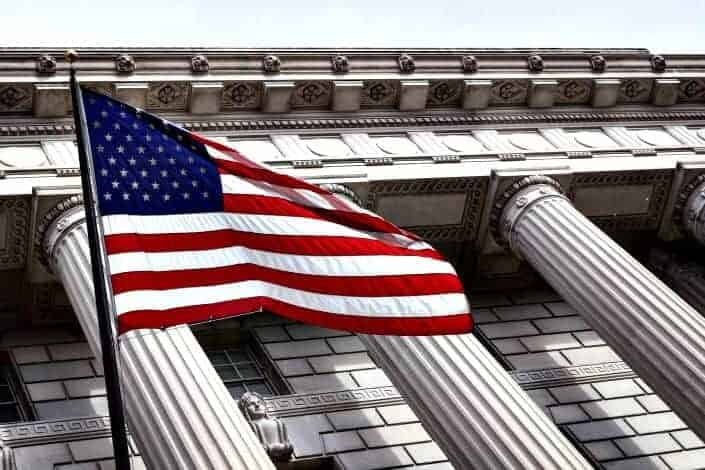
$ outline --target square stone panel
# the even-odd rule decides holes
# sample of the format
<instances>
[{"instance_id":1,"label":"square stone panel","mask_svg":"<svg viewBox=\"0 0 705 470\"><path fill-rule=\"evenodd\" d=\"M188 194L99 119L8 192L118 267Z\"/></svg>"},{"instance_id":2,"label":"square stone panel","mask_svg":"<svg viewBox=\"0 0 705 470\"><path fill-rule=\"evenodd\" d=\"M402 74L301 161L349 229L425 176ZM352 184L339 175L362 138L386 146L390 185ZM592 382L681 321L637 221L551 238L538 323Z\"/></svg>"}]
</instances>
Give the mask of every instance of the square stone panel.
<instances>
[{"instance_id":1,"label":"square stone panel","mask_svg":"<svg viewBox=\"0 0 705 470\"><path fill-rule=\"evenodd\" d=\"M291 106L295 108L310 108L314 107L323 108L328 106L331 100L332 92L332 83L327 81L306 81L304 82L297 82L291 96Z\"/></svg>"},{"instance_id":2,"label":"square stone panel","mask_svg":"<svg viewBox=\"0 0 705 470\"><path fill-rule=\"evenodd\" d=\"M262 98L262 84L258 82L250 82L243 81L239 82L225 82L222 94L222 109L227 110L252 109L256 109L260 107Z\"/></svg>"},{"instance_id":3,"label":"square stone panel","mask_svg":"<svg viewBox=\"0 0 705 470\"><path fill-rule=\"evenodd\" d=\"M160 82L156 83L150 83L147 94L147 106L149 109L160 110L178 111L185 110L188 102L189 92L189 84L186 82Z\"/></svg>"},{"instance_id":4,"label":"square stone panel","mask_svg":"<svg viewBox=\"0 0 705 470\"><path fill-rule=\"evenodd\" d=\"M33 107L33 88L31 84L2 84L0 87L0 113L13 113L30 112Z\"/></svg>"},{"instance_id":5,"label":"square stone panel","mask_svg":"<svg viewBox=\"0 0 705 470\"><path fill-rule=\"evenodd\" d=\"M363 89L361 99L361 107L388 107L396 105L399 93L399 82L392 80L371 80L363 82Z\"/></svg>"},{"instance_id":6,"label":"square stone panel","mask_svg":"<svg viewBox=\"0 0 705 470\"><path fill-rule=\"evenodd\" d=\"M479 224L487 181L483 178L449 178L445 179L397 181L381 181L371 183L368 195L367 208L412 231L431 242L446 241L463 241L474 240Z\"/></svg>"}]
</instances>

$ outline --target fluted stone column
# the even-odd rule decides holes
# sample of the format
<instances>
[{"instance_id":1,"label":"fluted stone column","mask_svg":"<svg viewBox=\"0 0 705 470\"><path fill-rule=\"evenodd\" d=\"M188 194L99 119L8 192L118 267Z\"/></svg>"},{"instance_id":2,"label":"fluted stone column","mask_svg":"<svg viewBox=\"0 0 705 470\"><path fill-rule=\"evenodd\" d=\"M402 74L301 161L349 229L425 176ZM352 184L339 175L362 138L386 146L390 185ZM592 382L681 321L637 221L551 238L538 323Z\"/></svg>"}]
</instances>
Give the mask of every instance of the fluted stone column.
<instances>
[{"instance_id":1,"label":"fluted stone column","mask_svg":"<svg viewBox=\"0 0 705 470\"><path fill-rule=\"evenodd\" d=\"M220 470L244 470L265 469L274 470L274 466L230 395L188 326L184 325L164 330L135 330L121 336L119 348L121 379L129 429L149 469ZM100 358L100 346L90 263L89 248L82 201L78 195L60 204L48 214L40 230L45 260L62 282L93 352Z\"/></svg>"},{"instance_id":2,"label":"fluted stone column","mask_svg":"<svg viewBox=\"0 0 705 470\"><path fill-rule=\"evenodd\" d=\"M457 470L588 469L592 467L523 390L472 334L425 337L398 336L358 335L397 388L399 388L436 443L441 447ZM331 183L326 189L359 205L360 201L348 187Z\"/></svg>"},{"instance_id":3,"label":"fluted stone column","mask_svg":"<svg viewBox=\"0 0 705 470\"><path fill-rule=\"evenodd\" d=\"M456 469L498 470L515 469L591 469L592 467L549 419L472 334L423 337L360 335L362 340L393 382L401 391L434 440L443 450Z\"/></svg>"},{"instance_id":4,"label":"fluted stone column","mask_svg":"<svg viewBox=\"0 0 705 470\"><path fill-rule=\"evenodd\" d=\"M512 186L514 190L504 194L506 201L495 225L496 237L508 242L514 252L528 261L558 293L576 309L583 317L606 341L681 417L700 437L705 435L705 319L687 303L578 211L560 192L556 182L546 177L528 177Z\"/></svg>"}]
</instances>

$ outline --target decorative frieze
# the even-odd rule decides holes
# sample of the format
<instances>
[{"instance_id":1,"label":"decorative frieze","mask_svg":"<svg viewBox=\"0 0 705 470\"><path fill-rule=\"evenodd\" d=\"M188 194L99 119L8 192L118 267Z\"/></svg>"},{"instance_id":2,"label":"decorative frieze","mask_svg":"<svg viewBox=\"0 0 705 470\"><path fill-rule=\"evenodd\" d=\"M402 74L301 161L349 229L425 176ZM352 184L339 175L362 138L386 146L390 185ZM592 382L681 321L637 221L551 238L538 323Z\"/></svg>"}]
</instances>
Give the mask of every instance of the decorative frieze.
<instances>
[{"instance_id":1,"label":"decorative frieze","mask_svg":"<svg viewBox=\"0 0 705 470\"><path fill-rule=\"evenodd\" d=\"M695 102L705 100L705 79L681 79L679 85L678 100L684 102Z\"/></svg>"},{"instance_id":2,"label":"decorative frieze","mask_svg":"<svg viewBox=\"0 0 705 470\"><path fill-rule=\"evenodd\" d=\"M619 102L626 103L644 103L649 101L653 84L652 80L646 79L626 79L622 81L619 90Z\"/></svg>"},{"instance_id":3,"label":"decorative frieze","mask_svg":"<svg viewBox=\"0 0 705 470\"><path fill-rule=\"evenodd\" d=\"M515 105L524 103L526 101L528 90L528 80L500 80L498 81L494 81L491 91L490 104L495 105Z\"/></svg>"},{"instance_id":4,"label":"decorative frieze","mask_svg":"<svg viewBox=\"0 0 705 470\"><path fill-rule=\"evenodd\" d=\"M29 229L29 204L27 200L23 198L4 198L0 200L0 270L17 269L24 266L28 249Z\"/></svg>"},{"instance_id":5,"label":"decorative frieze","mask_svg":"<svg viewBox=\"0 0 705 470\"><path fill-rule=\"evenodd\" d=\"M589 102L592 92L593 81L585 79L568 79L566 80L558 80L558 90L555 99L555 104L585 104Z\"/></svg>"},{"instance_id":6,"label":"decorative frieze","mask_svg":"<svg viewBox=\"0 0 705 470\"><path fill-rule=\"evenodd\" d=\"M449 80L431 80L429 83L428 106L456 106L460 100L463 90L461 81Z\"/></svg>"}]
</instances>

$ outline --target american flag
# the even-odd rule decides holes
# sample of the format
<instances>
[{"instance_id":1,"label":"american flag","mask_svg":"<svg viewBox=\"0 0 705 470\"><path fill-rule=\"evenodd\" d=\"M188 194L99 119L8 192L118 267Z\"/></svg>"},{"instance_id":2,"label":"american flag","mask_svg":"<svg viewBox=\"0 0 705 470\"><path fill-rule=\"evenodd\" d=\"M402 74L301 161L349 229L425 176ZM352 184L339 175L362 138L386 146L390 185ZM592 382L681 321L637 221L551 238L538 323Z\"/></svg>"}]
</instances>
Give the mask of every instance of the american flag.
<instances>
[{"instance_id":1,"label":"american flag","mask_svg":"<svg viewBox=\"0 0 705 470\"><path fill-rule=\"evenodd\" d=\"M95 177L119 333L140 328L158 328L233 316L265 310L296 320L330 328L375 334L420 335L466 333L473 325L463 288L452 266L428 244L382 218L307 182L273 171L222 144L190 132L174 124L103 95L84 89L82 94Z\"/></svg>"}]
</instances>

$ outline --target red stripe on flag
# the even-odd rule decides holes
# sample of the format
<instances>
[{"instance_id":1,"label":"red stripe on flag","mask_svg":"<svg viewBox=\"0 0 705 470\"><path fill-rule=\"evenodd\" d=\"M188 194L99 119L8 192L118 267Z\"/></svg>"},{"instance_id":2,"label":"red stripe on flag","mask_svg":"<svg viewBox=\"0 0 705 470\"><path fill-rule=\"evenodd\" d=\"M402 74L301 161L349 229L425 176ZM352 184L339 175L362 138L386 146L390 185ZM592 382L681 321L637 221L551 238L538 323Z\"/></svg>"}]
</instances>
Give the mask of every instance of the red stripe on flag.
<instances>
[{"instance_id":1,"label":"red stripe on flag","mask_svg":"<svg viewBox=\"0 0 705 470\"><path fill-rule=\"evenodd\" d=\"M133 252L147 252L151 253L210 250L239 246L276 253L284 253L296 255L325 256L367 256L374 255L397 256L414 256L442 260L442 256L433 249L413 250L387 244L378 240L339 236L309 236L261 234L225 229L216 231L189 233L148 234L124 234L106 235L105 240L107 254L115 254Z\"/></svg>"},{"instance_id":2,"label":"red stripe on flag","mask_svg":"<svg viewBox=\"0 0 705 470\"><path fill-rule=\"evenodd\" d=\"M420 237L397 227L383 219L363 213L326 209L300 205L279 197L252 195L243 195L223 194L225 212L267 215L280 215L309 218L334 222L358 230L369 232L377 232L398 234L416 240L421 240Z\"/></svg>"},{"instance_id":3,"label":"red stripe on flag","mask_svg":"<svg viewBox=\"0 0 705 470\"><path fill-rule=\"evenodd\" d=\"M247 263L238 265L211 268L167 271L132 271L111 276L114 295L137 290L162 290L219 285L252 280L262 281L308 292L345 296L380 297L428 295L455 293L462 293L463 289L457 277L450 274L399 275L389 276L328 276L293 273Z\"/></svg>"},{"instance_id":4,"label":"red stripe on flag","mask_svg":"<svg viewBox=\"0 0 705 470\"><path fill-rule=\"evenodd\" d=\"M127 312L118 316L118 332L122 334L134 329L147 328L161 328L193 322L195 317L206 321L257 312L263 309L291 319L333 329L360 333L390 335L412 335L461 334L468 333L472 330L473 322L469 314L426 317L374 317L336 314L298 307L284 302L263 297L254 297L204 305L199 305L163 310L144 310Z\"/></svg>"}]
</instances>

